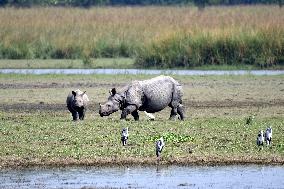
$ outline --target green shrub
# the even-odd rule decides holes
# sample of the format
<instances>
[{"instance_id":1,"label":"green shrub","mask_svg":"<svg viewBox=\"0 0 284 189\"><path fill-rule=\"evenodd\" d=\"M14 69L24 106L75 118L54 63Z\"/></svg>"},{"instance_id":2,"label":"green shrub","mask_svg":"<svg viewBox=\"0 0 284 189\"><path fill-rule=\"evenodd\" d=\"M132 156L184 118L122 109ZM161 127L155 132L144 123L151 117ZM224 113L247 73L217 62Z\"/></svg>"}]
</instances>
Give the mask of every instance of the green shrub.
<instances>
[{"instance_id":1,"label":"green shrub","mask_svg":"<svg viewBox=\"0 0 284 189\"><path fill-rule=\"evenodd\" d=\"M66 58L67 59L77 59L83 57L83 48L79 46L66 46L68 47L59 48L55 49L52 54L51 57L51 58L62 59Z\"/></svg>"},{"instance_id":2,"label":"green shrub","mask_svg":"<svg viewBox=\"0 0 284 189\"><path fill-rule=\"evenodd\" d=\"M84 67L89 68L93 67L92 66L92 58L91 60L90 56L84 55L84 56L82 60Z\"/></svg>"},{"instance_id":3,"label":"green shrub","mask_svg":"<svg viewBox=\"0 0 284 189\"><path fill-rule=\"evenodd\" d=\"M102 57L108 58L119 57L129 57L133 56L136 48L132 43L121 40L122 41L118 40L114 41L113 39L104 39L102 38L96 42L92 48L91 53L92 51L91 55L93 58Z\"/></svg>"},{"instance_id":4,"label":"green shrub","mask_svg":"<svg viewBox=\"0 0 284 189\"><path fill-rule=\"evenodd\" d=\"M34 43L34 58L44 59L48 59L52 57L55 52L55 49L53 45L48 42L44 40L40 40L39 42Z\"/></svg>"},{"instance_id":5,"label":"green shrub","mask_svg":"<svg viewBox=\"0 0 284 189\"><path fill-rule=\"evenodd\" d=\"M19 43L21 44L14 44L11 46L5 46L1 44L0 45L0 58L9 59L25 59L32 58L33 54L31 49L28 44L24 43Z\"/></svg>"}]
</instances>

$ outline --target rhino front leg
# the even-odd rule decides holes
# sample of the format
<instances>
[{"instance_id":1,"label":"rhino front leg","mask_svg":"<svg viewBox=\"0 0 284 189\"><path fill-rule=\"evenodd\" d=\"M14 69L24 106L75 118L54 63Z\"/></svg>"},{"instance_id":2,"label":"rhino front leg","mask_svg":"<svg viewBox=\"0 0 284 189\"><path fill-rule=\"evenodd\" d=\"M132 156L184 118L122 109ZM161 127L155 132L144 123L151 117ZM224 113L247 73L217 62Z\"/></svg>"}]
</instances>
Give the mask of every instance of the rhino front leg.
<instances>
[{"instance_id":1,"label":"rhino front leg","mask_svg":"<svg viewBox=\"0 0 284 189\"><path fill-rule=\"evenodd\" d=\"M84 120L86 110L84 109L78 112L79 114L79 118L80 120Z\"/></svg>"},{"instance_id":2,"label":"rhino front leg","mask_svg":"<svg viewBox=\"0 0 284 189\"><path fill-rule=\"evenodd\" d=\"M124 109L122 111L121 115L121 119L126 119L126 118L128 114L132 114L132 116L133 116L135 120L139 120L139 117L136 106L134 105L130 105L128 106Z\"/></svg>"},{"instance_id":3,"label":"rhino front leg","mask_svg":"<svg viewBox=\"0 0 284 189\"><path fill-rule=\"evenodd\" d=\"M73 110L71 107L67 106L68 109L72 115L73 119L73 121L76 121L78 119L78 115L77 111Z\"/></svg>"},{"instance_id":4,"label":"rhino front leg","mask_svg":"<svg viewBox=\"0 0 284 189\"><path fill-rule=\"evenodd\" d=\"M73 121L77 121L78 119L78 113L75 111L72 112Z\"/></svg>"},{"instance_id":5,"label":"rhino front leg","mask_svg":"<svg viewBox=\"0 0 284 189\"><path fill-rule=\"evenodd\" d=\"M130 114L134 117L135 121L137 121L139 120L139 115L137 109L136 111L134 111Z\"/></svg>"}]
</instances>

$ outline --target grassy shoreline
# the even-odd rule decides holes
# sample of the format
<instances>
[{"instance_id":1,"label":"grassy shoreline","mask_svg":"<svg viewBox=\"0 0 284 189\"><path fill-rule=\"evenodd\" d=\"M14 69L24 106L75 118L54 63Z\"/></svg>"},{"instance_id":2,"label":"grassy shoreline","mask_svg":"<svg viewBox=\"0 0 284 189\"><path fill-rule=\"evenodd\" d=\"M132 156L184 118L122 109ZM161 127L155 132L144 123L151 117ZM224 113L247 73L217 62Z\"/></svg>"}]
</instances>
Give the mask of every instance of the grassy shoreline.
<instances>
[{"instance_id":1,"label":"grassy shoreline","mask_svg":"<svg viewBox=\"0 0 284 189\"><path fill-rule=\"evenodd\" d=\"M35 128L24 129L25 135L34 135L29 137L30 139L25 138L28 136L20 136L22 131L18 133L14 131L15 136L19 142L8 144L2 140L1 148L6 147L1 150L0 164L0 168L11 167L19 167L42 166L48 167L75 166L102 166L117 165L121 166L138 165L219 165L244 164L284 165L283 148L283 142L280 135L276 134L273 140L273 146L270 148L265 147L261 150L255 145L255 141L247 137L244 140L249 144L238 145L238 140L243 137L243 133L236 136L237 140L232 136L234 131L227 132L228 137L217 139L203 131L197 129L198 135L193 135L198 142L175 142L168 140L160 161L158 162L155 156L154 149L154 141L143 142L142 138L148 136L142 128L130 133L132 138L130 138L128 146L122 147L119 140L119 131L121 126L115 128L107 127L106 130L111 130L115 134L109 134L103 142L97 142L97 144L90 139L90 134L95 138L99 136L95 134L100 131L81 125L81 128L71 129L66 128L66 130L63 134L65 138L57 134L58 130L50 128L45 132L50 134L38 134ZM273 125L274 131L279 132L283 126L279 121L277 127ZM254 126L247 135L253 135L258 130ZM85 134L72 134L76 129L82 132L83 128ZM214 127L208 125L207 132L214 131ZM212 147L209 147L203 140L210 140ZM228 146L224 147L224 140L228 140ZM151 134L150 137L155 137L160 134ZM40 125L36 125L37 129L43 129ZM163 132L168 133L169 127ZM141 124L148 129L144 122ZM141 131L144 134L136 134ZM137 136L140 139L132 139ZM94 128L99 126L93 124ZM10 153L10 155L3 155L6 153ZM223 125L222 121L218 124ZM108 124L114 124L109 121ZM22 142L26 144L18 144ZM192 152L188 151L192 148ZM55 135L58 135L57 140ZM171 124L176 125L176 123Z\"/></svg>"},{"instance_id":2,"label":"grassy shoreline","mask_svg":"<svg viewBox=\"0 0 284 189\"><path fill-rule=\"evenodd\" d=\"M174 159L168 160L159 160L159 161L155 158L129 158L124 160L112 158L106 159L108 158L86 159L81 160L71 159L54 159L49 161L35 160L19 159L15 158L7 159L1 159L2 163L0 165L0 169L12 168L39 167L51 168L55 167L88 166L104 167L115 166L123 166L127 167L132 166L153 166L158 165L165 166L169 165L188 166L215 166L238 165L267 165L271 166L276 165L284 165L284 161L283 158L275 158L271 160L268 160L264 158L253 159L249 159L249 161L247 157L231 157L225 158L219 159L221 158L212 158L208 159L204 158L197 158L196 157L192 158Z\"/></svg>"},{"instance_id":3,"label":"grassy shoreline","mask_svg":"<svg viewBox=\"0 0 284 189\"><path fill-rule=\"evenodd\" d=\"M117 75L113 76L103 75L34 75L0 74L1 91L0 114L0 168L10 167L41 166L54 166L99 165L103 166L112 165L157 165L154 148L156 139L161 136L165 137L166 146L162 154L160 164L195 165L257 164L275 164L284 165L284 141L282 135L284 131L283 94L284 90L283 75L271 76L173 76L184 85L184 103L187 113L187 119L182 122L178 120L174 121L168 121L170 109L168 108L156 114L156 121L150 121L140 112L141 121L135 122L130 116L128 121L119 121L119 112L105 118L98 117L98 103L105 101L108 95L108 89L114 86L121 87L130 81L136 79L144 79L152 77L148 75ZM86 90L91 102L86 116L86 120L75 123L71 121L71 116L64 104L68 92L77 88ZM270 124L273 128L273 140L271 149L265 146L260 150L256 145L256 135L260 129L266 129ZM127 146L123 148L120 142L120 132L123 127L129 127L130 138ZM254 117L252 124L246 124L246 119L250 116Z\"/></svg>"}]
</instances>

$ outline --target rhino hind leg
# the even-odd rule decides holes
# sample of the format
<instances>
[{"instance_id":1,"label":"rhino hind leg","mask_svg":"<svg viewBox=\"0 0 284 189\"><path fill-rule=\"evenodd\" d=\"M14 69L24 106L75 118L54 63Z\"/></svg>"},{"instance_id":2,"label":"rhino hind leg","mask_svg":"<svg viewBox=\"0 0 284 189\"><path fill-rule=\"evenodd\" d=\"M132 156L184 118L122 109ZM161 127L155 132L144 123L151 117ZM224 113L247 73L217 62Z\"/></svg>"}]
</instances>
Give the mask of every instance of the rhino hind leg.
<instances>
[{"instance_id":1,"label":"rhino hind leg","mask_svg":"<svg viewBox=\"0 0 284 189\"><path fill-rule=\"evenodd\" d=\"M168 119L173 120L174 120L176 116L178 113L178 108L180 104L178 99L174 98L170 104L169 103L169 107L173 108L171 110L170 118Z\"/></svg>"},{"instance_id":2,"label":"rhino hind leg","mask_svg":"<svg viewBox=\"0 0 284 189\"><path fill-rule=\"evenodd\" d=\"M181 120L185 119L184 118L184 109L182 103L182 89L180 85L175 84L173 90L173 94L171 103L169 105L172 109L171 111L170 120L175 119L176 115L179 114Z\"/></svg>"},{"instance_id":3,"label":"rhino hind leg","mask_svg":"<svg viewBox=\"0 0 284 189\"><path fill-rule=\"evenodd\" d=\"M185 114L184 108L182 104L179 104L178 108L177 106L177 112L180 116L180 119L183 120L184 120L185 116L184 114Z\"/></svg>"},{"instance_id":4,"label":"rhino hind leg","mask_svg":"<svg viewBox=\"0 0 284 189\"><path fill-rule=\"evenodd\" d=\"M174 120L177 114L177 108L172 108L170 116L170 118L168 119L173 120Z\"/></svg>"},{"instance_id":5,"label":"rhino hind leg","mask_svg":"<svg viewBox=\"0 0 284 189\"><path fill-rule=\"evenodd\" d=\"M181 120L184 120L184 108L182 104L177 102L172 102L170 105L171 109L172 108L170 116L170 118L168 119L173 120L174 120L177 114L179 115Z\"/></svg>"}]
</instances>

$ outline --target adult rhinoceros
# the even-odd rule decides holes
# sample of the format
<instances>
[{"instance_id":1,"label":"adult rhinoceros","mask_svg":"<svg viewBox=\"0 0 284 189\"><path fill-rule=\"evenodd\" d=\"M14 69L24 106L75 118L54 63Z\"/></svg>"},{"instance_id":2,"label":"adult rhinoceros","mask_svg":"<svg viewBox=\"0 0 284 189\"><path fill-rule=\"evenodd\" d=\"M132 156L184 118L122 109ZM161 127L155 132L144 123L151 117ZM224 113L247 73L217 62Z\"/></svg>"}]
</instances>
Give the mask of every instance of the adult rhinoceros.
<instances>
[{"instance_id":1,"label":"adult rhinoceros","mask_svg":"<svg viewBox=\"0 0 284 189\"><path fill-rule=\"evenodd\" d=\"M139 116L138 111L145 111L149 113L154 113L162 110L168 106L172 108L170 116L170 119L174 119L177 114L179 114L182 121L184 118L184 109L182 103L182 86L175 80L171 77L167 76L159 76L148 80L138 81L133 81L122 89L121 92L117 92L115 88L110 91L110 95L107 102L102 105L100 103L100 108L99 113L101 117L108 116L114 112L118 111L119 109L122 110L121 119L125 119L128 114L131 114L135 120L139 120Z\"/></svg>"}]
</instances>

